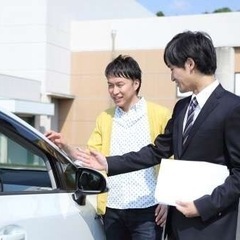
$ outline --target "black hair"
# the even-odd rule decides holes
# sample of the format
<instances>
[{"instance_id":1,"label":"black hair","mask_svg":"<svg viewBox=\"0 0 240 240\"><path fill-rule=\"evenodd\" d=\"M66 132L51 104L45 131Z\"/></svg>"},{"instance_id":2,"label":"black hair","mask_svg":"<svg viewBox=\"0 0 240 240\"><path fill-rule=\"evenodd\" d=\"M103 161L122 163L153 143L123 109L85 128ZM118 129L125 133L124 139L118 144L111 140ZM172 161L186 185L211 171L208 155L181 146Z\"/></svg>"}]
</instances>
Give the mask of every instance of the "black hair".
<instances>
[{"instance_id":1,"label":"black hair","mask_svg":"<svg viewBox=\"0 0 240 240\"><path fill-rule=\"evenodd\" d=\"M167 66L171 66L170 65L179 67L184 68L184 65L188 58L192 58L195 63L197 70L204 74L209 75L213 75L215 72L217 67L216 58L216 53L211 37L207 33L203 32L199 32L185 31L187 32L180 33L173 37L173 38L167 45L164 52L164 61Z\"/></svg>"},{"instance_id":2,"label":"black hair","mask_svg":"<svg viewBox=\"0 0 240 240\"><path fill-rule=\"evenodd\" d=\"M117 77L129 79L135 81L133 80L138 80L139 82L139 86L137 90L136 89L137 95L139 91L141 86L142 76L142 72L139 65L136 60L135 60L131 57L127 55L120 55L108 64L105 70L105 75L107 79L111 78L112 77Z\"/></svg>"}]
</instances>

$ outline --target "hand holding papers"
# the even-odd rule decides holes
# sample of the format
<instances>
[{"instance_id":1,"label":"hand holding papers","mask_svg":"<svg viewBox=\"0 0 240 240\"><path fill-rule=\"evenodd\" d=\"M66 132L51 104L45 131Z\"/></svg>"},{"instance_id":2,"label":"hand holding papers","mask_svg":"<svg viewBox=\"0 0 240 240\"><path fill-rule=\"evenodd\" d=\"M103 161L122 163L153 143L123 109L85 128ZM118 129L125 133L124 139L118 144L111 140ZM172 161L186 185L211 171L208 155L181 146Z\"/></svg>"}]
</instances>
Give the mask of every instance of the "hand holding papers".
<instances>
[{"instance_id":1,"label":"hand holding papers","mask_svg":"<svg viewBox=\"0 0 240 240\"><path fill-rule=\"evenodd\" d=\"M210 163L208 162L194 161L176 160L170 159L162 159L159 173L158 180L155 192L155 198L161 203L176 206L175 202L178 200L183 201L192 201L203 196L207 194L211 194L214 188L224 183L225 180L229 174L229 171L226 166Z\"/></svg>"}]
</instances>

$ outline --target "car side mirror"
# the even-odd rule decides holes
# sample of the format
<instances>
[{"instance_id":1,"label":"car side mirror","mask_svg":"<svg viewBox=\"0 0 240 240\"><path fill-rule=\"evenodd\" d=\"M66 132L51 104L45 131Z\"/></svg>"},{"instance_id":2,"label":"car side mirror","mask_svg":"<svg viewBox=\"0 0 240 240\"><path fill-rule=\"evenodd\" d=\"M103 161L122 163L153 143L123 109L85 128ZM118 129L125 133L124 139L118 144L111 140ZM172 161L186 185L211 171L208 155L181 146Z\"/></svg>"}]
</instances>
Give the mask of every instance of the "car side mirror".
<instances>
[{"instance_id":1,"label":"car side mirror","mask_svg":"<svg viewBox=\"0 0 240 240\"><path fill-rule=\"evenodd\" d=\"M77 189L73 195L73 199L80 205L85 205L86 199L86 195L103 193L108 191L106 179L104 175L100 172L96 170L88 168L78 168L76 175L76 187Z\"/></svg>"}]
</instances>

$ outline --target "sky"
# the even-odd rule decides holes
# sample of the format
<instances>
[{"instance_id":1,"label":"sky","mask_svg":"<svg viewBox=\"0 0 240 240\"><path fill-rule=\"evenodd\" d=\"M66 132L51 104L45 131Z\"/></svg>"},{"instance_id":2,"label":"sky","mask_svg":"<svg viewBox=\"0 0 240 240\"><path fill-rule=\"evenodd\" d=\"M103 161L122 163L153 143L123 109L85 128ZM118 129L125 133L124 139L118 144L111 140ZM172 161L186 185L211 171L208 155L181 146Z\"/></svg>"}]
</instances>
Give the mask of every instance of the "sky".
<instances>
[{"instance_id":1,"label":"sky","mask_svg":"<svg viewBox=\"0 0 240 240\"><path fill-rule=\"evenodd\" d=\"M136 0L140 3L146 8L152 12L156 14L159 10L163 12L165 16L191 15L192 14L201 14L206 12L211 13L215 10L221 8L227 7L229 8L233 11L240 11L240 0Z\"/></svg>"}]
</instances>

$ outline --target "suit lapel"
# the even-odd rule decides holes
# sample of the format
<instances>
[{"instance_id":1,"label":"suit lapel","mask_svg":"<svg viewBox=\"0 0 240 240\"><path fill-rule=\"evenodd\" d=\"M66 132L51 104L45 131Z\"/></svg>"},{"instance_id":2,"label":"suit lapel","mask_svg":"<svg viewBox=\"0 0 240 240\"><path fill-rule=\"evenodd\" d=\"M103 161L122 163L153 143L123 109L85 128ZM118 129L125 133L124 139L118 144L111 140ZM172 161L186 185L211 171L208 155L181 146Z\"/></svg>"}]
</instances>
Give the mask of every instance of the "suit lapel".
<instances>
[{"instance_id":1,"label":"suit lapel","mask_svg":"<svg viewBox=\"0 0 240 240\"><path fill-rule=\"evenodd\" d=\"M182 154L184 153L192 139L197 133L198 130L204 122L209 116L214 109L218 104L219 103L219 99L224 91L225 91L220 84L213 92L210 96L201 110L197 118L194 123L190 132L187 140L182 149Z\"/></svg>"},{"instance_id":2,"label":"suit lapel","mask_svg":"<svg viewBox=\"0 0 240 240\"><path fill-rule=\"evenodd\" d=\"M176 142L177 146L178 156L180 156L182 152L182 137L183 127L184 117L187 110L188 105L190 101L190 100L186 103L186 105L182 111L180 113L178 117L177 127L176 132L177 130L177 144ZM188 98L190 99L192 98Z\"/></svg>"}]
</instances>

